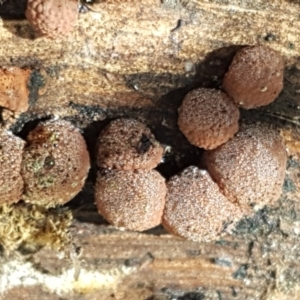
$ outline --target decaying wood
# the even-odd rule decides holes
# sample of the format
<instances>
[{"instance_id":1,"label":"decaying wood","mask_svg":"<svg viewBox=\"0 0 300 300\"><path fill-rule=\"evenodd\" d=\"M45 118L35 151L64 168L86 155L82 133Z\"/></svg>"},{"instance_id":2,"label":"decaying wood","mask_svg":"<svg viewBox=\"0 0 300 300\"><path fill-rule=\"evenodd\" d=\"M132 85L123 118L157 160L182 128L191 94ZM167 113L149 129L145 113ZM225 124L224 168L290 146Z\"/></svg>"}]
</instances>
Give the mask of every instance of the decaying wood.
<instances>
[{"instance_id":1,"label":"decaying wood","mask_svg":"<svg viewBox=\"0 0 300 300\"><path fill-rule=\"evenodd\" d=\"M23 136L37 119L57 115L70 120L82 129L93 160L96 136L111 117L130 116L142 120L152 128L160 142L171 149L166 161L158 170L167 178L188 165L198 163L201 152L187 143L176 127L177 109L185 93L195 87L218 87L236 50L247 44L263 43L279 51L286 59L285 87L279 98L271 105L253 112L242 113L244 117L262 119L278 126L285 141L289 156L283 194L276 207L263 209L250 218L242 220L231 234L227 233L216 243L192 243L170 236L160 227L145 233L121 232L107 225L97 213L93 203L92 188L97 168L93 167L84 191L70 203L75 219L72 230L75 245L82 248L82 254L75 252L71 259L61 258L57 252L43 249L38 252L20 248L19 255L2 258L0 270L0 291L4 292L2 299L158 299L260 299L271 300L300 298L300 243L300 205L299 201L300 131L299 127L300 87L299 55L300 51L300 5L297 1L263 0L246 1L194 0L186 1L158 0L96 1L88 6L90 10L81 15L73 33L65 39L54 41L36 37L26 20L22 19L26 1L6 0L0 7L0 65L31 68L30 99L31 107L27 113L22 114L12 130Z\"/></svg>"},{"instance_id":2,"label":"decaying wood","mask_svg":"<svg viewBox=\"0 0 300 300\"><path fill-rule=\"evenodd\" d=\"M0 52L0 65L30 66L38 70L45 69L47 87L36 104L43 109L50 106L65 105L70 101L84 104L119 105L113 94L120 93L125 102L131 102L128 98L137 98L129 93L135 90L143 94L160 96L173 89L181 87L198 80L194 75L202 76L201 63L213 51L219 51L219 55L227 55L226 51L234 50L233 45L242 45L260 43L266 44L282 53L285 57L288 65L295 64L299 55L300 37L298 33L300 27L299 4L292 1L275 0L245 1L232 0L226 1L216 0L212 1L196 0L185 1L149 0L129 0L125 1L107 0L89 6L91 11L80 15L79 22L73 33L63 40L53 41L42 38L37 38L26 20L8 20L7 14L3 14L6 19L0 20L1 47ZM209 81L218 79L223 74L206 74ZM11 0L1 6L9 5L13 7L15 1ZM135 105L140 102L132 100Z\"/></svg>"}]
</instances>

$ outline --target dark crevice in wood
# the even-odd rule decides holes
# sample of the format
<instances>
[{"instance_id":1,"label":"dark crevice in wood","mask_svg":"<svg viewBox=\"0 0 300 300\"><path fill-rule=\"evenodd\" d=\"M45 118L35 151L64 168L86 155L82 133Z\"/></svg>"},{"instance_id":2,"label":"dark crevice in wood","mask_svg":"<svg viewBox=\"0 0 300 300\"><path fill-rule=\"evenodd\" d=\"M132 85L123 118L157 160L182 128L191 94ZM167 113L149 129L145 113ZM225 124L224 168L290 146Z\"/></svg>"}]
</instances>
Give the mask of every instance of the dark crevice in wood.
<instances>
[{"instance_id":1,"label":"dark crevice in wood","mask_svg":"<svg viewBox=\"0 0 300 300\"><path fill-rule=\"evenodd\" d=\"M0 1L0 18L1 18L5 20L20 20L25 19L25 13L27 2L27 0L4 0Z\"/></svg>"}]
</instances>

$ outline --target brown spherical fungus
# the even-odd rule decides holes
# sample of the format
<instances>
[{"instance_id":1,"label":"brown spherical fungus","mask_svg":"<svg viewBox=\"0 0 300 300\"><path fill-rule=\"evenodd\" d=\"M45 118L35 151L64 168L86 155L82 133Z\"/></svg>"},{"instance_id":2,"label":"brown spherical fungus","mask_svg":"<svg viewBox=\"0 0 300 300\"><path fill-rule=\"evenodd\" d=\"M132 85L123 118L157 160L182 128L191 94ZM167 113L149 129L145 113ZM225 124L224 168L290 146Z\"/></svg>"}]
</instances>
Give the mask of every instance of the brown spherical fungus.
<instances>
[{"instance_id":1,"label":"brown spherical fungus","mask_svg":"<svg viewBox=\"0 0 300 300\"><path fill-rule=\"evenodd\" d=\"M27 87L27 83L30 75L30 70L20 69L16 67L2 67L0 70L0 105L1 107L9 109L10 111L17 112L21 113L27 111L29 104L28 105L29 99L29 91Z\"/></svg>"},{"instance_id":2,"label":"brown spherical fungus","mask_svg":"<svg viewBox=\"0 0 300 300\"><path fill-rule=\"evenodd\" d=\"M283 79L284 61L280 54L270 48L260 45L243 48L237 52L223 80L223 88L234 101L239 106L245 109L249 109L267 105L275 100L283 88Z\"/></svg>"},{"instance_id":3,"label":"brown spherical fungus","mask_svg":"<svg viewBox=\"0 0 300 300\"><path fill-rule=\"evenodd\" d=\"M28 0L27 7L25 15L29 22L36 31L40 34L49 38L53 39L62 37L66 35L71 32L77 20L78 16L78 0Z\"/></svg>"},{"instance_id":4,"label":"brown spherical fungus","mask_svg":"<svg viewBox=\"0 0 300 300\"><path fill-rule=\"evenodd\" d=\"M25 142L19 138L15 136L10 132L5 130L1 130L0 133L0 204L18 202L21 198L23 190L23 180L21 174L21 168L22 156L25 144Z\"/></svg>"},{"instance_id":5,"label":"brown spherical fungus","mask_svg":"<svg viewBox=\"0 0 300 300\"><path fill-rule=\"evenodd\" d=\"M226 142L238 131L239 110L227 96L226 94L220 91L212 89L199 88L192 91L186 95L179 110L178 126L190 143L198 147L206 149L213 149Z\"/></svg>"},{"instance_id":6,"label":"brown spherical fungus","mask_svg":"<svg viewBox=\"0 0 300 300\"><path fill-rule=\"evenodd\" d=\"M162 161L163 149L157 141L149 129L143 124L133 119L117 119L108 124L101 133L98 139L97 159L97 163L99 167L110 169L128 170L137 169L149 170L154 168Z\"/></svg>"},{"instance_id":7,"label":"brown spherical fungus","mask_svg":"<svg viewBox=\"0 0 300 300\"><path fill-rule=\"evenodd\" d=\"M234 203L238 203L245 212L251 212L253 207L260 208L265 205L274 203L279 197L281 193L284 179L287 159L286 150L277 131L268 125L257 122L248 124L241 125L240 131L230 140L225 144L213 150L205 152L204 159L210 174L227 198Z\"/></svg>"},{"instance_id":8,"label":"brown spherical fungus","mask_svg":"<svg viewBox=\"0 0 300 300\"><path fill-rule=\"evenodd\" d=\"M48 121L40 124L30 132L27 138L28 144L24 152L22 166L22 174L24 182L24 191L22 199L31 203L48 206L54 206L58 204L63 204L71 200L83 187L90 166L89 157L85 141L78 129L66 121L59 120L57 121Z\"/></svg>"},{"instance_id":9,"label":"brown spherical fungus","mask_svg":"<svg viewBox=\"0 0 300 300\"><path fill-rule=\"evenodd\" d=\"M110 223L117 227L125 228L130 230L139 231L143 231L159 225L161 222L165 201L166 189L165 179L155 170L145 171L138 170L130 171L108 170L99 172L95 189L95 197L99 213Z\"/></svg>"},{"instance_id":10,"label":"brown spherical fungus","mask_svg":"<svg viewBox=\"0 0 300 300\"><path fill-rule=\"evenodd\" d=\"M214 240L218 238L223 229L225 223L240 218L240 211L238 207L230 202L220 191L218 186L211 178L209 174L206 170L202 170L194 166L190 166L184 170L181 174L173 176L167 184L167 194L165 207L162 222L167 231L175 235L197 242Z\"/></svg>"}]
</instances>

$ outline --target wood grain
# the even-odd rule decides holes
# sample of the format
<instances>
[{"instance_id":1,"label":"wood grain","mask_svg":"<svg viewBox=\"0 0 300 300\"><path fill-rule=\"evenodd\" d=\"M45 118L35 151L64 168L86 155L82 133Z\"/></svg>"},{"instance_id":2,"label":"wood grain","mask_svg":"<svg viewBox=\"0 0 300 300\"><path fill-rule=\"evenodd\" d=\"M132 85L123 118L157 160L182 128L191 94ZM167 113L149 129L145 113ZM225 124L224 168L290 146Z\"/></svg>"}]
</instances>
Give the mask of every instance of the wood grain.
<instances>
[{"instance_id":1,"label":"wood grain","mask_svg":"<svg viewBox=\"0 0 300 300\"><path fill-rule=\"evenodd\" d=\"M92 158L97 135L109 119L124 116L134 117L148 124L162 144L170 146L171 152L165 163L158 168L164 176L169 177L188 165L198 163L201 151L189 145L177 128L177 109L186 93L197 86L220 88L223 77L234 54L241 46L262 43L278 51L285 57L286 63L284 90L272 105L250 112L242 112L244 118L258 118L276 125L284 138L289 156L285 183L282 196L274 208L265 208L249 218L243 219L233 231L214 243L193 243L170 236L160 227L144 233L123 232L110 227L97 213L93 201L93 186L97 169L94 165L84 190L70 204L75 220L71 229L75 244L82 248L78 281L74 279L74 261L60 257L59 253L45 249L1 258L0 289L6 286L2 299L126 299L130 300L197 299L299 299L300 257L299 155L300 135L299 127L300 85L299 57L300 51L300 5L298 1L276 0L256 0L252 1L220 0L161 1L157 0L97 1L87 7L91 10L80 15L78 23L72 34L63 39L54 41L37 37L23 17L26 1L6 0L0 7L0 66L28 67L32 70L30 85L30 109L19 118L11 130L23 136L37 120L54 115L70 120L83 130Z\"/></svg>"}]
</instances>

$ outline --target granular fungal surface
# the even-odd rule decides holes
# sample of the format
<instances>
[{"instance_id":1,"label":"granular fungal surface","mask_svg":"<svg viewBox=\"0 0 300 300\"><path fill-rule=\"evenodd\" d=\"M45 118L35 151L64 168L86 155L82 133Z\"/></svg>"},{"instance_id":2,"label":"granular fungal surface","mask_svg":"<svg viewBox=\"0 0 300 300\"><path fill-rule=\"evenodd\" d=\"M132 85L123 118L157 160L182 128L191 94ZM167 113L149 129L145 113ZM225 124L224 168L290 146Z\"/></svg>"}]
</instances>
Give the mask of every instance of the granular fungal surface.
<instances>
[{"instance_id":1,"label":"granular fungal surface","mask_svg":"<svg viewBox=\"0 0 300 300\"><path fill-rule=\"evenodd\" d=\"M35 30L40 34L52 39L58 38L62 37L70 32L73 28L77 20L78 16L78 0L29 0L27 3L26 17Z\"/></svg>"},{"instance_id":2,"label":"granular fungal surface","mask_svg":"<svg viewBox=\"0 0 300 300\"><path fill-rule=\"evenodd\" d=\"M180 129L192 145L206 149L213 149L228 141L238 130L238 122L240 114L238 109L229 97L224 93L218 90L211 89L199 88L188 93L183 100L182 104L178 110L179 114L178 123Z\"/></svg>"},{"instance_id":3,"label":"granular fungal surface","mask_svg":"<svg viewBox=\"0 0 300 300\"><path fill-rule=\"evenodd\" d=\"M2 129L0 129L0 204L18 202L21 198L23 190L23 179L21 175L21 166L23 151L25 146L25 142L20 138L15 136L12 132Z\"/></svg>"},{"instance_id":4,"label":"granular fungal surface","mask_svg":"<svg viewBox=\"0 0 300 300\"><path fill-rule=\"evenodd\" d=\"M105 171L99 172L95 189L95 197L99 213L112 224L117 227L122 227L131 230L143 231L159 225L161 220L165 203L166 189L165 179L155 170L145 171L138 170L129 171L103 170Z\"/></svg>"},{"instance_id":5,"label":"granular fungal surface","mask_svg":"<svg viewBox=\"0 0 300 300\"><path fill-rule=\"evenodd\" d=\"M223 87L236 104L243 108L248 109L254 108L270 104L272 102L277 98L283 87L283 81L284 61L282 56L274 50L262 45L257 45L243 48L237 52L223 80Z\"/></svg>"},{"instance_id":6,"label":"granular fungal surface","mask_svg":"<svg viewBox=\"0 0 300 300\"><path fill-rule=\"evenodd\" d=\"M28 202L41 205L52 206L65 203L71 200L74 196L80 192L85 182L90 165L89 156L84 138L80 134L79 130L67 121L60 120L58 121L50 121L38 124L37 127L30 132L27 138L28 144L24 152L22 166L22 176L24 180L24 191L22 199Z\"/></svg>"},{"instance_id":7,"label":"granular fungal surface","mask_svg":"<svg viewBox=\"0 0 300 300\"><path fill-rule=\"evenodd\" d=\"M241 215L239 207L227 200L220 190L217 184L211 178L209 174L206 170L202 170L195 166L190 166L180 174L172 177L167 184L168 190L163 218L163 226L171 233L197 242L214 240L219 237L222 231L225 227L225 223L239 219Z\"/></svg>"},{"instance_id":8,"label":"granular fungal surface","mask_svg":"<svg viewBox=\"0 0 300 300\"><path fill-rule=\"evenodd\" d=\"M125 170L140 169L149 170L154 168L162 161L163 149L155 138L150 129L143 124L133 119L117 119L108 124L100 134L99 139L98 137L97 162L98 166L104 168Z\"/></svg>"},{"instance_id":9,"label":"granular fungal surface","mask_svg":"<svg viewBox=\"0 0 300 300\"><path fill-rule=\"evenodd\" d=\"M249 123L242 124L239 133L225 144L216 149L205 152L205 161L208 169L213 179L217 182L225 196L233 202L239 204L246 212L252 207L261 208L265 205L271 205L278 200L281 194L285 173L287 157L286 151L278 131L267 124L256 122L258 123Z\"/></svg>"}]
</instances>

